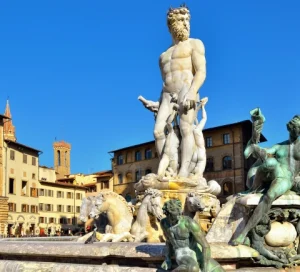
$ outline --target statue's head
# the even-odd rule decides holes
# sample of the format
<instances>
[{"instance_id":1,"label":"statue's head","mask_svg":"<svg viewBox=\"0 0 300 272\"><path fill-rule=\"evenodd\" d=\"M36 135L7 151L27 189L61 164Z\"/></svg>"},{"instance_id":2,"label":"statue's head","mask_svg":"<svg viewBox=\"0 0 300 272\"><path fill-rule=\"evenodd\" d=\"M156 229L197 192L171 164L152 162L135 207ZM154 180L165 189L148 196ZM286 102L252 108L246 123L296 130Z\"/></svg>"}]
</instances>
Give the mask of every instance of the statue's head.
<instances>
[{"instance_id":1,"label":"statue's head","mask_svg":"<svg viewBox=\"0 0 300 272\"><path fill-rule=\"evenodd\" d=\"M167 14L167 23L169 30L173 37L175 39L179 41L183 41L188 39L190 34L190 12L188 8L185 4L184 4L177 8L170 8Z\"/></svg>"},{"instance_id":2,"label":"statue's head","mask_svg":"<svg viewBox=\"0 0 300 272\"><path fill-rule=\"evenodd\" d=\"M292 137L296 138L300 136L300 115L295 115L287 124L287 128L291 136L294 136Z\"/></svg>"},{"instance_id":3,"label":"statue's head","mask_svg":"<svg viewBox=\"0 0 300 272\"><path fill-rule=\"evenodd\" d=\"M178 199L171 199L164 203L163 208L163 213L167 216L176 217L182 214L182 204L180 200Z\"/></svg>"}]
</instances>

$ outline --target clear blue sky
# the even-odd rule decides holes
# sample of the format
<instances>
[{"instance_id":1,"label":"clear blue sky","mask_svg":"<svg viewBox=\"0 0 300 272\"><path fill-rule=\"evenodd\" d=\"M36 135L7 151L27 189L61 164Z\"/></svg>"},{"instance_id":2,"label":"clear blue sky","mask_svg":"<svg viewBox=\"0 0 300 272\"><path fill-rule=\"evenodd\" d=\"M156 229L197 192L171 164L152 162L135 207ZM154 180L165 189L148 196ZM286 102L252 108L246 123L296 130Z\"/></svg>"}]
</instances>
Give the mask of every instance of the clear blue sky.
<instances>
[{"instance_id":1,"label":"clear blue sky","mask_svg":"<svg viewBox=\"0 0 300 272\"><path fill-rule=\"evenodd\" d=\"M183 1L96 1L40 0L36 1L0 1L0 108L4 111L7 96L9 96L13 120L19 142L42 150L41 164L53 166L52 144L55 138L72 143L71 171L88 173L111 168L108 151L152 140L153 123L153 113L147 112L136 98L140 95L153 100L158 99L162 83L158 66L158 56L172 43L166 25L166 12L169 6L178 6ZM300 0L281 1L277 0L238 0L220 1L211 0L207 1L186 1L191 10L191 37L199 38L205 43L207 62L207 78L199 94L209 97L207 128L248 119L249 111L257 106L261 108L267 119L263 132L270 145L287 138L286 124L295 114L299 114L300 90L300 22L299 18Z\"/></svg>"}]
</instances>

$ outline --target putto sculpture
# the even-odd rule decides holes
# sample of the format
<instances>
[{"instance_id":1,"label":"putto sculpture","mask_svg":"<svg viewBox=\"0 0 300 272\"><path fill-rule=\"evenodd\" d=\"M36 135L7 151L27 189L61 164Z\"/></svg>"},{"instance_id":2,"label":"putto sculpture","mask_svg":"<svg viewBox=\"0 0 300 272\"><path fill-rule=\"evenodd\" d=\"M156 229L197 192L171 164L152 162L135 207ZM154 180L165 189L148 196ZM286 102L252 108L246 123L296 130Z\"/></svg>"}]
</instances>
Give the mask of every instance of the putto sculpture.
<instances>
[{"instance_id":1,"label":"putto sculpture","mask_svg":"<svg viewBox=\"0 0 300 272\"><path fill-rule=\"evenodd\" d=\"M157 152L160 159L156 181L166 183L161 186L171 190L184 189L199 189L217 195L220 191L219 185L214 181L207 183L203 176L206 163L206 154L204 141L202 131L205 125L207 118L205 108L208 98L199 99L199 90L206 78L206 63L204 46L201 40L190 38L190 12L187 6L182 5L178 8L170 8L167 15L167 23L173 42L172 46L162 53L159 60L159 64L163 81L163 86L159 101L154 102L139 95L139 99L148 110L154 112L155 118L154 134ZM138 192L143 189L147 188L147 178L143 179L135 187ZM198 122L197 116L200 109L202 112L202 119ZM158 183L155 188L159 189L160 185Z\"/></svg>"},{"instance_id":2,"label":"putto sculpture","mask_svg":"<svg viewBox=\"0 0 300 272\"><path fill-rule=\"evenodd\" d=\"M208 272L212 271L217 272L225 271L220 264L211 258L211 252L210 247L203 234L199 226L192 218L182 215L182 205L180 201L176 199L173 199L166 202L163 207L163 210L166 217L161 220L161 226L166 238L166 243L165 260L161 266L162 270L166 271L171 269L173 265L172 260L174 256L178 267L171 271L183 271L190 272L199 271Z\"/></svg>"}]
</instances>

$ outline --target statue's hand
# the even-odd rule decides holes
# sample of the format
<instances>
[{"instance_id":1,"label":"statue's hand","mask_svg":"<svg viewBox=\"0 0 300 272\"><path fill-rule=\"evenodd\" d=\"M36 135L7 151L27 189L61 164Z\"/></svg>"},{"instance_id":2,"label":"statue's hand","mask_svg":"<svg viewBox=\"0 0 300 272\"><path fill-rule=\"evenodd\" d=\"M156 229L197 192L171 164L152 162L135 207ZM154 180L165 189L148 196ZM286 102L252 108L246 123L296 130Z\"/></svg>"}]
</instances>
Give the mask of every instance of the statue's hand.
<instances>
[{"instance_id":1,"label":"statue's hand","mask_svg":"<svg viewBox=\"0 0 300 272\"><path fill-rule=\"evenodd\" d=\"M167 270L171 269L172 265L172 263L170 259L166 259L162 264L161 267L162 269Z\"/></svg>"},{"instance_id":2,"label":"statue's hand","mask_svg":"<svg viewBox=\"0 0 300 272\"><path fill-rule=\"evenodd\" d=\"M191 100L187 99L188 100L185 100L183 104L183 108L186 112L190 110L191 109L195 109L196 107L196 102L195 100Z\"/></svg>"}]
</instances>

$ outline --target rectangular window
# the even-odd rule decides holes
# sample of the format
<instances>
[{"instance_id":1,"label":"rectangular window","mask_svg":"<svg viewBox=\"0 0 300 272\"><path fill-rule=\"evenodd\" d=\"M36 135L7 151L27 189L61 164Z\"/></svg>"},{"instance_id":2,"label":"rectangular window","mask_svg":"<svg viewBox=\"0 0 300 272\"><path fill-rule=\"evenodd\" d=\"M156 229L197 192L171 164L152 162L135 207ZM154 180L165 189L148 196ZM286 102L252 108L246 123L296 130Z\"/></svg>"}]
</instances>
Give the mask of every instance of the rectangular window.
<instances>
[{"instance_id":1,"label":"rectangular window","mask_svg":"<svg viewBox=\"0 0 300 272\"><path fill-rule=\"evenodd\" d=\"M61 224L65 224L66 222L66 218L62 218L62 216L59 220L60 225Z\"/></svg>"},{"instance_id":2,"label":"rectangular window","mask_svg":"<svg viewBox=\"0 0 300 272\"><path fill-rule=\"evenodd\" d=\"M140 151L136 151L135 154L135 161L139 161L142 160L141 153Z\"/></svg>"},{"instance_id":3,"label":"rectangular window","mask_svg":"<svg viewBox=\"0 0 300 272\"><path fill-rule=\"evenodd\" d=\"M76 213L80 213L80 206L76 206Z\"/></svg>"},{"instance_id":4,"label":"rectangular window","mask_svg":"<svg viewBox=\"0 0 300 272\"><path fill-rule=\"evenodd\" d=\"M43 211L43 203L39 203L39 211Z\"/></svg>"},{"instance_id":5,"label":"rectangular window","mask_svg":"<svg viewBox=\"0 0 300 272\"><path fill-rule=\"evenodd\" d=\"M67 199L71 199L72 197L72 196L71 192L67 192Z\"/></svg>"},{"instance_id":6,"label":"rectangular window","mask_svg":"<svg viewBox=\"0 0 300 272\"><path fill-rule=\"evenodd\" d=\"M26 163L27 165L27 155L25 154L23 154L23 163Z\"/></svg>"},{"instance_id":7,"label":"rectangular window","mask_svg":"<svg viewBox=\"0 0 300 272\"><path fill-rule=\"evenodd\" d=\"M57 205L57 212L63 212L62 207L62 205Z\"/></svg>"},{"instance_id":8,"label":"rectangular window","mask_svg":"<svg viewBox=\"0 0 300 272\"><path fill-rule=\"evenodd\" d=\"M38 197L38 189L36 188L32 188L31 186L30 191L30 196L33 197Z\"/></svg>"},{"instance_id":9,"label":"rectangular window","mask_svg":"<svg viewBox=\"0 0 300 272\"><path fill-rule=\"evenodd\" d=\"M31 205L31 213L36 213L37 211L36 212L37 208L35 205Z\"/></svg>"},{"instance_id":10,"label":"rectangular window","mask_svg":"<svg viewBox=\"0 0 300 272\"><path fill-rule=\"evenodd\" d=\"M101 189L109 189L109 181L102 181L101 184Z\"/></svg>"},{"instance_id":11,"label":"rectangular window","mask_svg":"<svg viewBox=\"0 0 300 272\"><path fill-rule=\"evenodd\" d=\"M62 197L61 192L62 191L57 191L57 198L61 198Z\"/></svg>"},{"instance_id":12,"label":"rectangular window","mask_svg":"<svg viewBox=\"0 0 300 272\"><path fill-rule=\"evenodd\" d=\"M39 223L47 223L47 218L45 217L39 217Z\"/></svg>"},{"instance_id":13,"label":"rectangular window","mask_svg":"<svg viewBox=\"0 0 300 272\"><path fill-rule=\"evenodd\" d=\"M50 217L49 219L49 223L55 223L56 220L54 219L56 218Z\"/></svg>"},{"instance_id":14,"label":"rectangular window","mask_svg":"<svg viewBox=\"0 0 300 272\"><path fill-rule=\"evenodd\" d=\"M45 193L44 189L40 189L39 192L39 196L44 196L45 194Z\"/></svg>"},{"instance_id":15,"label":"rectangular window","mask_svg":"<svg viewBox=\"0 0 300 272\"><path fill-rule=\"evenodd\" d=\"M152 157L152 150L150 149L146 149L145 152L145 159L151 159Z\"/></svg>"},{"instance_id":16,"label":"rectangular window","mask_svg":"<svg viewBox=\"0 0 300 272\"><path fill-rule=\"evenodd\" d=\"M36 164L36 158L34 157L32 157L32 165L35 166Z\"/></svg>"},{"instance_id":17,"label":"rectangular window","mask_svg":"<svg viewBox=\"0 0 300 272\"><path fill-rule=\"evenodd\" d=\"M212 142L212 137L206 137L206 147L212 147L213 143Z\"/></svg>"},{"instance_id":18,"label":"rectangular window","mask_svg":"<svg viewBox=\"0 0 300 272\"><path fill-rule=\"evenodd\" d=\"M45 211L52 211L51 206L51 204L45 204Z\"/></svg>"},{"instance_id":19,"label":"rectangular window","mask_svg":"<svg viewBox=\"0 0 300 272\"><path fill-rule=\"evenodd\" d=\"M36 174L34 173L32 173L32 179L35 180L36 178Z\"/></svg>"},{"instance_id":20,"label":"rectangular window","mask_svg":"<svg viewBox=\"0 0 300 272\"><path fill-rule=\"evenodd\" d=\"M67 212L71 212L71 206L69 204L67 207Z\"/></svg>"},{"instance_id":21,"label":"rectangular window","mask_svg":"<svg viewBox=\"0 0 300 272\"><path fill-rule=\"evenodd\" d=\"M227 134L223 134L223 144L229 144L230 142L230 135L228 132Z\"/></svg>"},{"instance_id":22,"label":"rectangular window","mask_svg":"<svg viewBox=\"0 0 300 272\"><path fill-rule=\"evenodd\" d=\"M71 225L72 223L72 219L71 218L67 218L67 224Z\"/></svg>"},{"instance_id":23,"label":"rectangular window","mask_svg":"<svg viewBox=\"0 0 300 272\"><path fill-rule=\"evenodd\" d=\"M9 181L9 194L15 194L14 186L15 187L14 185L16 184L14 184L15 182L13 178L10 178Z\"/></svg>"},{"instance_id":24,"label":"rectangular window","mask_svg":"<svg viewBox=\"0 0 300 272\"><path fill-rule=\"evenodd\" d=\"M29 212L29 205L25 204L22 204L21 207L21 211L26 213Z\"/></svg>"},{"instance_id":25,"label":"rectangular window","mask_svg":"<svg viewBox=\"0 0 300 272\"><path fill-rule=\"evenodd\" d=\"M15 154L14 150L10 150L10 160L15 160Z\"/></svg>"},{"instance_id":26,"label":"rectangular window","mask_svg":"<svg viewBox=\"0 0 300 272\"><path fill-rule=\"evenodd\" d=\"M119 155L117 158L117 163L118 165L122 165L123 163L123 155Z\"/></svg>"},{"instance_id":27,"label":"rectangular window","mask_svg":"<svg viewBox=\"0 0 300 272\"><path fill-rule=\"evenodd\" d=\"M27 181L22 181L22 182L21 196L26 196L27 194Z\"/></svg>"},{"instance_id":28,"label":"rectangular window","mask_svg":"<svg viewBox=\"0 0 300 272\"><path fill-rule=\"evenodd\" d=\"M80 200L81 198L81 194L80 193L76 193L76 199Z\"/></svg>"},{"instance_id":29,"label":"rectangular window","mask_svg":"<svg viewBox=\"0 0 300 272\"><path fill-rule=\"evenodd\" d=\"M16 210L16 204L14 203L8 203L8 208L10 212L15 212Z\"/></svg>"}]
</instances>

